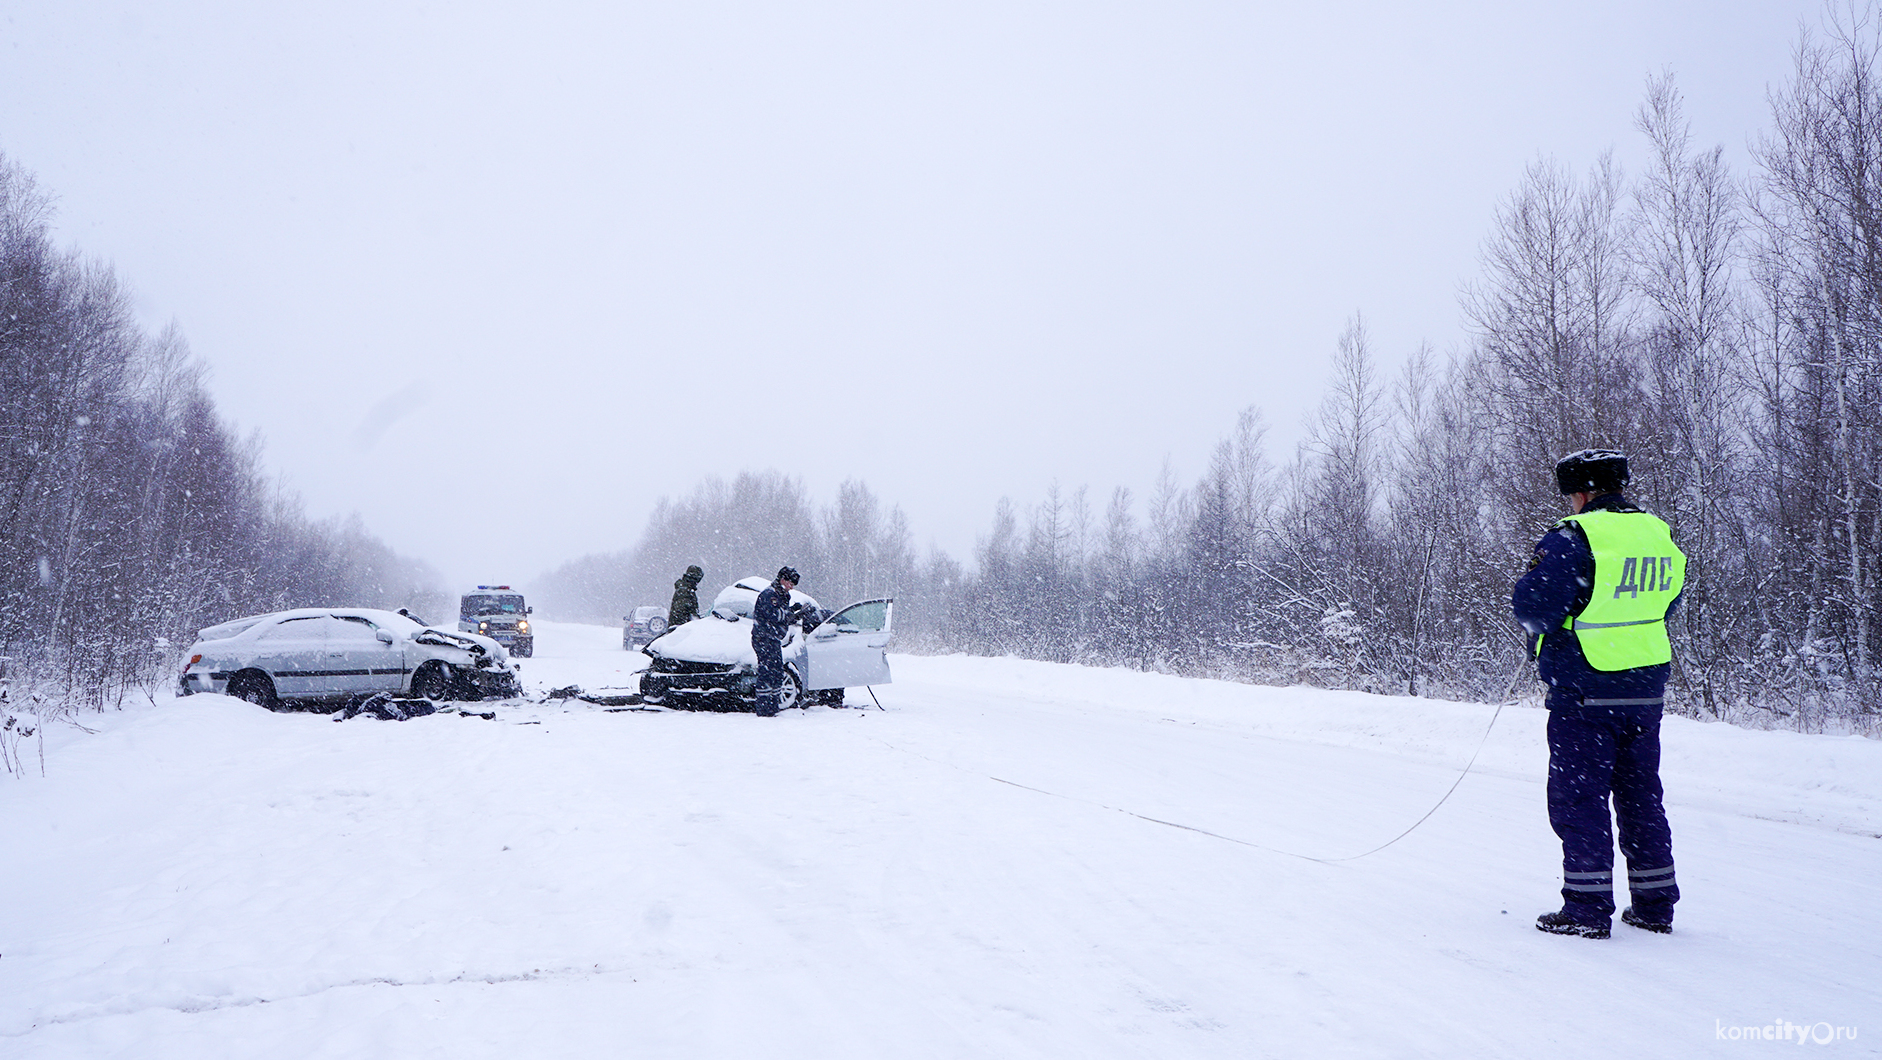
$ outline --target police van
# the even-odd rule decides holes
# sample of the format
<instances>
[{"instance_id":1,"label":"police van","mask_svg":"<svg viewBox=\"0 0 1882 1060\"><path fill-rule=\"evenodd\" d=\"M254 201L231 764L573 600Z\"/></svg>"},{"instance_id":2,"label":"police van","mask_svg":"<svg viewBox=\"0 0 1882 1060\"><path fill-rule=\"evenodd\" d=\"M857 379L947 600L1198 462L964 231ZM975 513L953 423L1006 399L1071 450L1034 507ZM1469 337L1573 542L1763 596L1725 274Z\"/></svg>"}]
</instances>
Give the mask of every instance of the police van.
<instances>
[{"instance_id":1,"label":"police van","mask_svg":"<svg viewBox=\"0 0 1882 1060\"><path fill-rule=\"evenodd\" d=\"M526 605L523 594L506 585L478 585L474 590L464 593L461 598L458 626L459 631L476 633L498 641L513 657L530 657L533 653L533 633L527 616L534 610Z\"/></svg>"}]
</instances>

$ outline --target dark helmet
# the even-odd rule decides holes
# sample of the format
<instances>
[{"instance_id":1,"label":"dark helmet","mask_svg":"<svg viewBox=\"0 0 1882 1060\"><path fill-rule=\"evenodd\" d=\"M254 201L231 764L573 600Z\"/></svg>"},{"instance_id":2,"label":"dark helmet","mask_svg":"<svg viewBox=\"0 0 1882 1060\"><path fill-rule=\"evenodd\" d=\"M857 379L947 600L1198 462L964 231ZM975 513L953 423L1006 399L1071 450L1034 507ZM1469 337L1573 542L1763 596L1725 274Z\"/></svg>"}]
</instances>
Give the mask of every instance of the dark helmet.
<instances>
[{"instance_id":1,"label":"dark helmet","mask_svg":"<svg viewBox=\"0 0 1882 1060\"><path fill-rule=\"evenodd\" d=\"M1559 492L1564 495L1580 492L1595 493L1619 492L1628 482L1630 477L1627 459L1620 451L1605 449L1584 449L1564 457L1556 464L1555 471Z\"/></svg>"},{"instance_id":2,"label":"dark helmet","mask_svg":"<svg viewBox=\"0 0 1882 1060\"><path fill-rule=\"evenodd\" d=\"M780 568L777 574L777 580L782 581L787 580L793 583L793 585L800 583L801 579L796 569L790 566L785 566Z\"/></svg>"},{"instance_id":3,"label":"dark helmet","mask_svg":"<svg viewBox=\"0 0 1882 1060\"><path fill-rule=\"evenodd\" d=\"M689 565L682 577L683 580L691 584L696 585L703 579L703 569L697 565Z\"/></svg>"}]
</instances>

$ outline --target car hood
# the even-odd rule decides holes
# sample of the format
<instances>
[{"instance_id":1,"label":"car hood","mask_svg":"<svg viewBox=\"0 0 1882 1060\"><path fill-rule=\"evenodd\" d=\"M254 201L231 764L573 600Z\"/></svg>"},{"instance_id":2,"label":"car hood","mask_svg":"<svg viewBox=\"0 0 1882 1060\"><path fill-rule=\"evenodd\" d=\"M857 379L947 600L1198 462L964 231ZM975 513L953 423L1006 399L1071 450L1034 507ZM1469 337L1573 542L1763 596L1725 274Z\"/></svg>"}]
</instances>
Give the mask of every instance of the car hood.
<instances>
[{"instance_id":1,"label":"car hood","mask_svg":"<svg viewBox=\"0 0 1882 1060\"><path fill-rule=\"evenodd\" d=\"M497 640L481 635L428 626L411 632L409 638L414 644L427 647L466 652L477 654L474 648L482 648L485 654L504 664L508 664L509 656L507 651Z\"/></svg>"},{"instance_id":2,"label":"car hood","mask_svg":"<svg viewBox=\"0 0 1882 1060\"><path fill-rule=\"evenodd\" d=\"M643 649L645 653L656 657L688 662L756 666L756 656L750 641L752 622L743 618L729 620L712 615L675 627ZM788 655L799 640L798 631L793 627L783 646Z\"/></svg>"}]
</instances>

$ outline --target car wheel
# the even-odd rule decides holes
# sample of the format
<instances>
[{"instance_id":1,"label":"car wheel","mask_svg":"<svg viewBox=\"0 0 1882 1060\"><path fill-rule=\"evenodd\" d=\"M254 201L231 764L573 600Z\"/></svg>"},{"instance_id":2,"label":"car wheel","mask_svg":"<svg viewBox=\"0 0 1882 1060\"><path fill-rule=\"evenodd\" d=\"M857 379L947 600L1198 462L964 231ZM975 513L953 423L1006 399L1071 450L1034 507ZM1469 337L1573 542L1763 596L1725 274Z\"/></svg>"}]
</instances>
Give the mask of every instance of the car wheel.
<instances>
[{"instance_id":1,"label":"car wheel","mask_svg":"<svg viewBox=\"0 0 1882 1060\"><path fill-rule=\"evenodd\" d=\"M420 666L413 676L411 684L411 692L415 696L429 700L443 700L449 698L454 684L453 677L445 663L435 661L430 661Z\"/></svg>"},{"instance_id":2,"label":"car wheel","mask_svg":"<svg viewBox=\"0 0 1882 1060\"><path fill-rule=\"evenodd\" d=\"M780 688L779 705L780 711L807 705L801 680L795 671L787 667L785 671L785 678Z\"/></svg>"},{"instance_id":3,"label":"car wheel","mask_svg":"<svg viewBox=\"0 0 1882 1060\"><path fill-rule=\"evenodd\" d=\"M270 710L284 709L272 681L268 674L255 670L243 670L232 676L227 687L227 694L234 697Z\"/></svg>"},{"instance_id":4,"label":"car wheel","mask_svg":"<svg viewBox=\"0 0 1882 1060\"><path fill-rule=\"evenodd\" d=\"M666 631L668 624L666 618L654 617L648 620L648 628L649 632L657 636Z\"/></svg>"}]
</instances>

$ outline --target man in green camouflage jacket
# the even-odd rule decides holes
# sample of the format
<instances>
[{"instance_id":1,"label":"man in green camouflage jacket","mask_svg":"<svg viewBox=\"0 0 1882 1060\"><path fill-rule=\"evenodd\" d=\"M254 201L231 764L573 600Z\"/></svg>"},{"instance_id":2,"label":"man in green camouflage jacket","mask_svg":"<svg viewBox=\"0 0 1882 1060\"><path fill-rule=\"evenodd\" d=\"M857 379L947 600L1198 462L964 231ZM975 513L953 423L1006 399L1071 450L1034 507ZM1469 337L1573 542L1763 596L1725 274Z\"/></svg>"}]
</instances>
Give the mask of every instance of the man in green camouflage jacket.
<instances>
[{"instance_id":1,"label":"man in green camouflage jacket","mask_svg":"<svg viewBox=\"0 0 1882 1060\"><path fill-rule=\"evenodd\" d=\"M697 565L691 565L674 584L674 591L669 608L668 628L671 629L700 617L696 588L703 578L703 569Z\"/></svg>"}]
</instances>

